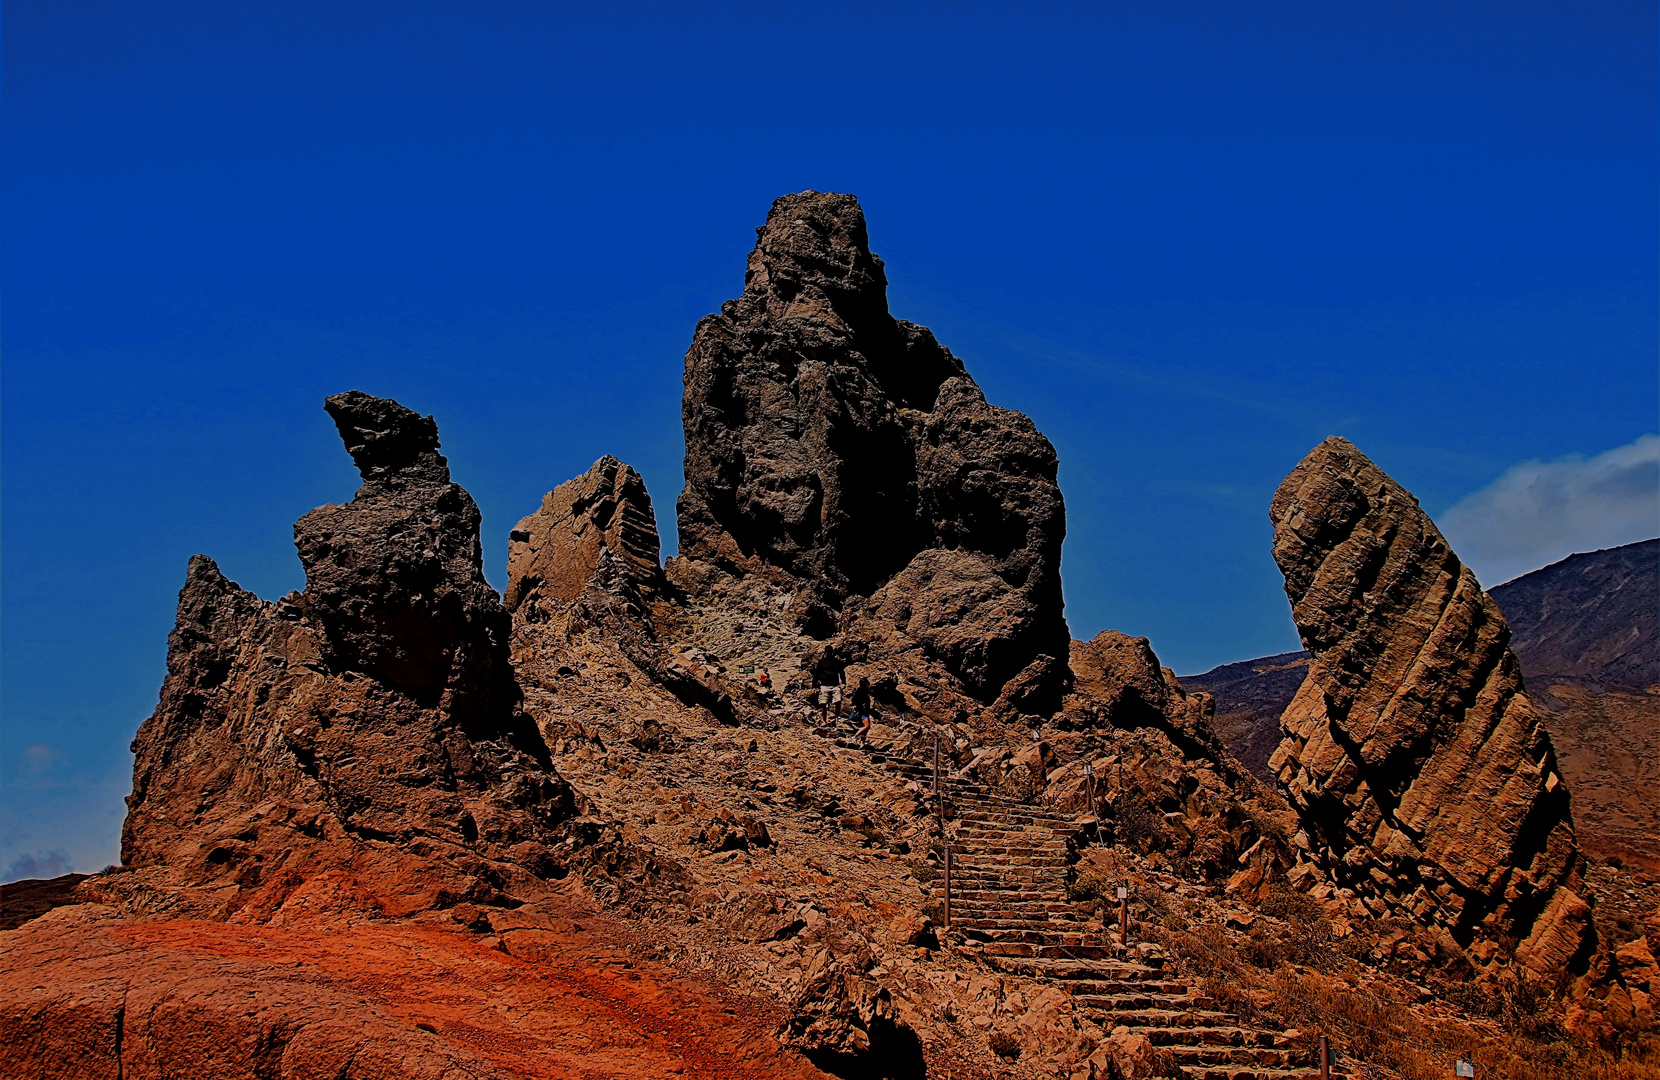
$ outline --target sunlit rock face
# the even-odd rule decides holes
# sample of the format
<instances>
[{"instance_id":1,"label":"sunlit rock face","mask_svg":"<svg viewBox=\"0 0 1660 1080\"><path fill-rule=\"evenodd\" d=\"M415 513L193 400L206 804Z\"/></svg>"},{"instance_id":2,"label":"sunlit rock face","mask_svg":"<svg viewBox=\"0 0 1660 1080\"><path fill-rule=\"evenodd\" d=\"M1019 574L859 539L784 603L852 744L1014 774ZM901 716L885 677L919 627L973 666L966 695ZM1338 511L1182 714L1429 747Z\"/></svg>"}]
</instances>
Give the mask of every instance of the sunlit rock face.
<instances>
[{"instance_id":1,"label":"sunlit rock face","mask_svg":"<svg viewBox=\"0 0 1660 1080\"><path fill-rule=\"evenodd\" d=\"M1587 956L1592 934L1567 790L1538 712L1525 694L1504 618L1414 499L1351 444L1331 437L1309 454L1278 488L1271 505L1275 552L1301 638L1313 656L1308 677L1281 719L1283 739L1270 764L1304 822L1311 856L1334 887L1376 916L1399 916L1439 924L1479 960L1491 960L1513 942L1517 961L1544 975Z\"/></svg>"}]
</instances>

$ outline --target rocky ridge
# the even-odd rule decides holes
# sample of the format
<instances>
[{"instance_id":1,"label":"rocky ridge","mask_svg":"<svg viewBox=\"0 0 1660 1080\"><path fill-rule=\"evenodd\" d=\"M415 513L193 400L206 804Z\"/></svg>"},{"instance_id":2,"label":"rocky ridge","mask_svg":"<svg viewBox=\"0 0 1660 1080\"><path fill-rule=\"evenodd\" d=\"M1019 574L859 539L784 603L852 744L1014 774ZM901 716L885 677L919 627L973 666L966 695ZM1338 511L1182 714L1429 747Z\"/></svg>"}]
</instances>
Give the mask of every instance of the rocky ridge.
<instances>
[{"instance_id":1,"label":"rocky ridge","mask_svg":"<svg viewBox=\"0 0 1660 1080\"><path fill-rule=\"evenodd\" d=\"M477 513L438 453L436 424L395 403L349 393L328 402L365 486L351 506L322 508L296 530L307 572L306 591L269 605L225 580L207 560L192 562L160 706L139 734L128 865L74 887L82 901L23 924L0 963L0 1045L20 1047L25 1068L55 1051L67 1032L124 1030L128 975L142 971L154 1002L129 1040L98 1043L85 1074L153 1075L156 1046L230 1075L391 1075L377 1063L420 1059L413 1075L1068 1077L1185 1075L1207 1080L1280 1080L1311 1075L1312 1030L1344 1023L1309 989L1327 977L1393 1001L1421 1000L1437 942L1352 910L1341 866L1295 854L1298 815L1227 752L1215 729L1214 700L1183 686L1142 639L1111 631L1070 642L1060 608L1059 546L1065 523L1051 448L1026 417L987 404L960 363L925 331L888 316L881 265L851 196L804 193L775 202L750 261L744 295L700 323L686 366L687 490L681 495L681 555L658 571L655 520L643 481L609 456L552 491L511 534L507 603L496 601L481 573ZM1639 950L1602 1010L1638 1017L1650 993ZM207 1034L216 1024L263 1050L259 1063L234 1058ZM863 682L877 713L867 737L844 715ZM1374 631L1386 621L1363 601L1330 613ZM719 986L673 1007L653 1004L674 983ZM272 1006L250 1015L243 1002L268 979ZM71 969L60 950L85 941L89 964ZM1115 886L1131 893L1127 927L1118 925ZM191 1008L201 1023L153 1024Z\"/></svg>"}]
</instances>

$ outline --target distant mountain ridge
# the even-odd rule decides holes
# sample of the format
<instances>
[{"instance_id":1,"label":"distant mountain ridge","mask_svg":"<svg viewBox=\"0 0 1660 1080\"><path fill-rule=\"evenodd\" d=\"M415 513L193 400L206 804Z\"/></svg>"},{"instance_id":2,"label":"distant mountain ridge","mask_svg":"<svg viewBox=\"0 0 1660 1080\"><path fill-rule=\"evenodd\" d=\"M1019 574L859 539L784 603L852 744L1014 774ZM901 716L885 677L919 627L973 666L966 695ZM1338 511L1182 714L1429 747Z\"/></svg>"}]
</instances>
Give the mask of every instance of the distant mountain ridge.
<instances>
[{"instance_id":1,"label":"distant mountain ridge","mask_svg":"<svg viewBox=\"0 0 1660 1080\"><path fill-rule=\"evenodd\" d=\"M1488 590L1503 612L1513 632L1512 646L1530 682L1548 682L1565 679L1611 689L1641 692L1660 683L1660 537L1620 547L1575 555Z\"/></svg>"},{"instance_id":2,"label":"distant mountain ridge","mask_svg":"<svg viewBox=\"0 0 1660 1080\"><path fill-rule=\"evenodd\" d=\"M1574 555L1488 590L1513 631L1512 644L1531 696L1551 714L1546 718L1573 796L1582 845L1591 853L1660 868L1660 537L1618 547ZM1279 719L1307 675L1309 654L1298 651L1222 665L1201 674L1180 677L1185 687L1210 693L1216 698L1216 729L1228 747L1254 774L1273 783L1267 762L1281 738Z\"/></svg>"}]
</instances>

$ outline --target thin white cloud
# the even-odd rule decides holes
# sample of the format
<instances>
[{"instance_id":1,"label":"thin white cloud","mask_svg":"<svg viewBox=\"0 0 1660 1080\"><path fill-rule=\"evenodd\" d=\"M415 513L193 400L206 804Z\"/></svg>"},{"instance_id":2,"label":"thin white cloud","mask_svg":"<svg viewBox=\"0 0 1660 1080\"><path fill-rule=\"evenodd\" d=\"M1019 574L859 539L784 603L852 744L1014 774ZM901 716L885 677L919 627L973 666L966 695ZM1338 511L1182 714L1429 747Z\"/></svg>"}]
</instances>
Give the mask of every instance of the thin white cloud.
<instances>
[{"instance_id":1,"label":"thin white cloud","mask_svg":"<svg viewBox=\"0 0 1660 1080\"><path fill-rule=\"evenodd\" d=\"M1576 454L1547 462L1533 460L1514 465L1493 483L1469 495L1438 517L1438 525L1454 549L1487 588L1576 553L1623 545L1660 535L1660 436L1650 434L1588 459Z\"/></svg>"}]
</instances>

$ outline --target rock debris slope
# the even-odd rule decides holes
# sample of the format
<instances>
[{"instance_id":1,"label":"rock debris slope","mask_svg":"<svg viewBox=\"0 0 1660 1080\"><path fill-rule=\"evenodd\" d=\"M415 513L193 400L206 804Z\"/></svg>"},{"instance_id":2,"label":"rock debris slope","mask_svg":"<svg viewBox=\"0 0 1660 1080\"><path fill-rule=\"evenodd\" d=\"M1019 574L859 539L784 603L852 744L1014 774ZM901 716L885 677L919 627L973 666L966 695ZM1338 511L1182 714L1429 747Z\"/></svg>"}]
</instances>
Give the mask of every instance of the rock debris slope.
<instances>
[{"instance_id":1,"label":"rock debris slope","mask_svg":"<svg viewBox=\"0 0 1660 1080\"><path fill-rule=\"evenodd\" d=\"M294 530L308 586L273 605L236 586L204 555L190 560L158 708L136 733L134 786L123 834L123 863L167 885L194 887L211 909L273 912L328 870L345 871L354 888L388 911L407 912L465 898L486 899L551 867L547 849L557 823L575 810L571 790L551 768L547 747L519 706L508 653L509 619L481 570L478 509L464 490L450 482L434 422L390 401L352 391L325 403L365 481L353 502L307 513Z\"/></svg>"},{"instance_id":2,"label":"rock debris slope","mask_svg":"<svg viewBox=\"0 0 1660 1080\"><path fill-rule=\"evenodd\" d=\"M989 404L962 364L924 328L889 316L883 263L871 253L862 210L850 195L804 192L775 201L749 260L743 295L699 323L685 365L686 486L679 500L680 558L673 572L697 595L751 572L771 577L797 626L822 639L859 612L890 626L951 671L977 698L988 702L1038 655L1049 657L1047 678L1058 687L1069 639L1063 616L1059 569L1065 519L1053 448L1026 416Z\"/></svg>"},{"instance_id":3,"label":"rock debris slope","mask_svg":"<svg viewBox=\"0 0 1660 1080\"><path fill-rule=\"evenodd\" d=\"M1539 713L1526 696L1503 616L1412 497L1348 442L1330 437L1306 457L1280 486L1271 504L1275 552L1300 635L1313 657L1307 679L1282 717L1284 738L1271 763L1303 821L1309 855L1358 915L1396 915L1440 925L1478 961L1492 962L1509 939L1522 966L1544 976L1587 960L1592 939L1567 791Z\"/></svg>"}]
</instances>

